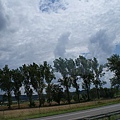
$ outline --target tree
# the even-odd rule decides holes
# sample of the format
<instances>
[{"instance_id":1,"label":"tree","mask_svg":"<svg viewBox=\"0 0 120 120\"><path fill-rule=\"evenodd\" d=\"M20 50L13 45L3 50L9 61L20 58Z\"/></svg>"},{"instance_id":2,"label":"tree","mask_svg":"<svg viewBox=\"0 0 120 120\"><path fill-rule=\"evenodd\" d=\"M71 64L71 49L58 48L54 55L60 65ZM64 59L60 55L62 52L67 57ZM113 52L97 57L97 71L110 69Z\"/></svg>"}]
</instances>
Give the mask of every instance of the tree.
<instances>
[{"instance_id":1,"label":"tree","mask_svg":"<svg viewBox=\"0 0 120 120\"><path fill-rule=\"evenodd\" d=\"M57 81L60 82L61 86L63 86L65 89L65 96L67 97L65 97L68 103L70 104L71 98L70 94L69 89L71 86L71 78L69 77L65 77L61 78Z\"/></svg>"},{"instance_id":2,"label":"tree","mask_svg":"<svg viewBox=\"0 0 120 120\"><path fill-rule=\"evenodd\" d=\"M7 97L8 103L8 108L11 109L12 99L11 101L11 96L13 88L13 83L12 78L11 71L8 67L8 65L5 65L3 69L4 70L0 70L0 85L1 91L2 89L5 93Z\"/></svg>"},{"instance_id":3,"label":"tree","mask_svg":"<svg viewBox=\"0 0 120 120\"><path fill-rule=\"evenodd\" d=\"M42 103L43 97L43 89L45 88L44 77L44 66L42 65L38 65L35 63L31 64L30 64L29 68L30 72L29 70L30 76L30 78L33 89L34 88L38 95L39 99L39 106L40 108Z\"/></svg>"},{"instance_id":4,"label":"tree","mask_svg":"<svg viewBox=\"0 0 120 120\"><path fill-rule=\"evenodd\" d=\"M66 62L67 61L61 58L57 59L56 59L52 62L54 62L54 67L57 73L58 71L62 76L63 77L59 79L58 82L60 82L60 83L65 89L66 97L69 104L70 102L70 94L69 89L71 86L71 78L69 76L68 70Z\"/></svg>"},{"instance_id":5,"label":"tree","mask_svg":"<svg viewBox=\"0 0 120 120\"><path fill-rule=\"evenodd\" d=\"M111 85L115 87L120 87L120 56L116 54L113 54L110 58L106 59L108 60L108 63L106 65L108 69L109 70L114 73L114 77L112 78L111 79Z\"/></svg>"},{"instance_id":6,"label":"tree","mask_svg":"<svg viewBox=\"0 0 120 120\"><path fill-rule=\"evenodd\" d=\"M15 97L18 103L18 108L20 108L20 98L21 92L20 88L22 87L23 77L20 70L18 68L14 70L12 70L12 75L13 85L13 89Z\"/></svg>"},{"instance_id":7,"label":"tree","mask_svg":"<svg viewBox=\"0 0 120 120\"><path fill-rule=\"evenodd\" d=\"M60 85L56 84L55 83L52 87L52 96L53 100L59 104L60 106L60 102L63 97L63 89Z\"/></svg>"},{"instance_id":8,"label":"tree","mask_svg":"<svg viewBox=\"0 0 120 120\"><path fill-rule=\"evenodd\" d=\"M93 74L91 68L91 59L86 59L86 58L82 56L78 56L80 57L75 60L76 61L76 65L79 72L79 76L83 79L83 83L82 87L87 91L87 99L90 100L90 93L89 95L91 81L93 78Z\"/></svg>"},{"instance_id":9,"label":"tree","mask_svg":"<svg viewBox=\"0 0 120 120\"><path fill-rule=\"evenodd\" d=\"M105 81L102 81L100 78L104 76L105 73L103 71L104 65L100 65L98 62L98 60L94 57L92 61L91 60L92 64L92 70L94 77L94 79L92 81L95 86L98 99L100 98L99 87L101 87L104 83L105 85Z\"/></svg>"},{"instance_id":10,"label":"tree","mask_svg":"<svg viewBox=\"0 0 120 120\"><path fill-rule=\"evenodd\" d=\"M76 90L77 100L77 102L80 102L80 95L79 88L78 79L79 81L78 76L78 72L77 67L73 59L66 59L67 69L68 69L68 73L71 79L72 85Z\"/></svg>"},{"instance_id":11,"label":"tree","mask_svg":"<svg viewBox=\"0 0 120 120\"><path fill-rule=\"evenodd\" d=\"M52 97L52 87L53 83L52 85L52 80L56 78L55 77L53 69L51 66L52 65L49 65L45 60L44 63L44 75L47 85L46 90L47 96L47 100L49 104L50 105L51 105Z\"/></svg>"},{"instance_id":12,"label":"tree","mask_svg":"<svg viewBox=\"0 0 120 120\"><path fill-rule=\"evenodd\" d=\"M32 99L33 90L32 90L30 76L30 71L29 66L26 66L25 64L20 68L24 79L23 82L25 90L25 92L28 98L30 103L30 107L31 107L35 104L34 103Z\"/></svg>"}]
</instances>

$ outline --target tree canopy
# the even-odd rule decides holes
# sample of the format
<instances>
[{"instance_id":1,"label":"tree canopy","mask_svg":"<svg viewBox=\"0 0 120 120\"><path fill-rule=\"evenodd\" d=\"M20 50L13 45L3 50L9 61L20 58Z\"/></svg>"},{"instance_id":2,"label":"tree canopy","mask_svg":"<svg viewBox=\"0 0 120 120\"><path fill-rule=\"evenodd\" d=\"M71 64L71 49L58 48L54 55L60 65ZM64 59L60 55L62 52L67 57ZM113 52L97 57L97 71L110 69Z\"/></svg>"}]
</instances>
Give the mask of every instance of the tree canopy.
<instances>
[{"instance_id":1,"label":"tree canopy","mask_svg":"<svg viewBox=\"0 0 120 120\"><path fill-rule=\"evenodd\" d=\"M109 70L113 72L114 74L113 78L111 78L111 85L114 86L120 87L120 56L116 54L114 54L109 58L107 59L108 61L107 65L106 63L108 70Z\"/></svg>"},{"instance_id":2,"label":"tree canopy","mask_svg":"<svg viewBox=\"0 0 120 120\"><path fill-rule=\"evenodd\" d=\"M67 103L71 103L72 98L73 99L77 102L80 102L80 99L90 100L92 95L91 92L96 92L98 100L102 95L100 95L102 90L105 96L107 96L107 92L111 92L107 89L102 89L102 87L105 83L105 82L102 78L105 74L105 69L103 68L107 67L112 73L113 71L113 77L109 80L111 81L111 85L115 87L120 87L120 56L116 54L113 54L110 58L106 59L109 61L106 64L106 66L98 62L97 58L89 59L85 57L80 55L79 57L75 59L69 58L70 59L64 58L58 58L53 61L53 67L46 61L45 60L42 64L38 64L34 63L26 65L26 64L23 65L18 68L14 69L11 70L8 66L9 65L5 65L4 68L0 69L0 88L4 93L7 98L8 103L8 107L11 108L12 101L11 98L13 92L18 103L18 107L20 108L21 87L25 87L24 88L25 93L28 98L30 107L34 107L34 100L32 96L35 92L38 96L39 103L39 107L42 105L44 100L43 91L45 91L46 95L46 99L50 105L52 101L56 101L59 105L62 99L64 99ZM73 96L70 91L71 87L75 89L75 95ZM80 90L82 89L84 90L84 94L80 95ZM56 75L56 73L60 73L59 79ZM91 87L92 84L92 89Z\"/></svg>"}]
</instances>

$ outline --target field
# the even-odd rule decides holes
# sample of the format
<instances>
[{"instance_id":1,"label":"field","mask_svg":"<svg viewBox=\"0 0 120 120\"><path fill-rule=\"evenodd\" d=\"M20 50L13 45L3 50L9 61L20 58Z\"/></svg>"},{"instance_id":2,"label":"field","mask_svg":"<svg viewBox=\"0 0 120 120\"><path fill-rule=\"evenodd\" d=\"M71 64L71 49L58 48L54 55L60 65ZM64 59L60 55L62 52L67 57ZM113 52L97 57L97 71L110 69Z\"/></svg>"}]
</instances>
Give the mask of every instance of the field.
<instances>
[{"instance_id":1,"label":"field","mask_svg":"<svg viewBox=\"0 0 120 120\"><path fill-rule=\"evenodd\" d=\"M75 104L64 105L56 106L45 107L37 108L20 109L12 110L4 110L4 108L1 112L0 110L0 120L25 120L29 118L35 118L45 116L51 115L64 113L69 112L81 110L92 108L99 107L99 106L103 106L111 104L120 103L120 98L116 98L116 99L103 100L99 100L88 102L81 103Z\"/></svg>"}]
</instances>

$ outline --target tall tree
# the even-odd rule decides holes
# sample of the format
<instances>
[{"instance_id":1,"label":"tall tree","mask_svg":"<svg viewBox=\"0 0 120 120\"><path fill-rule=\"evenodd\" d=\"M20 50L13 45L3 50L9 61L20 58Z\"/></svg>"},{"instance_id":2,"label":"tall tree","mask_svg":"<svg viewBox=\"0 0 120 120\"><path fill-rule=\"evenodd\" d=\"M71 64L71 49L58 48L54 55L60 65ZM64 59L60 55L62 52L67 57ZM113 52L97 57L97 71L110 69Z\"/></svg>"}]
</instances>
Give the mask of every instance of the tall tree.
<instances>
[{"instance_id":1,"label":"tall tree","mask_svg":"<svg viewBox=\"0 0 120 120\"><path fill-rule=\"evenodd\" d=\"M79 76L83 79L83 86L82 84L83 88L87 91L87 100L90 100L90 94L89 93L90 89L91 81L93 78L93 74L91 68L91 59L87 59L83 56L78 56L80 57L75 60L76 62L77 68L79 72Z\"/></svg>"},{"instance_id":2,"label":"tall tree","mask_svg":"<svg viewBox=\"0 0 120 120\"><path fill-rule=\"evenodd\" d=\"M73 59L66 59L67 69L68 69L68 73L71 79L72 85L76 90L77 100L77 102L80 102L80 94L78 81L79 79L78 78L78 74L79 76L76 64Z\"/></svg>"},{"instance_id":3,"label":"tall tree","mask_svg":"<svg viewBox=\"0 0 120 120\"><path fill-rule=\"evenodd\" d=\"M23 82L25 90L25 92L28 98L30 103L30 107L32 107L33 102L32 97L33 94L33 90L31 86L30 73L30 71L29 66L28 66L25 64L20 68L24 79Z\"/></svg>"},{"instance_id":4,"label":"tall tree","mask_svg":"<svg viewBox=\"0 0 120 120\"><path fill-rule=\"evenodd\" d=\"M13 85L13 89L15 97L18 103L18 108L20 108L20 98L21 92L20 88L22 87L23 77L20 70L17 68L18 69L13 70L15 69L12 70L12 75Z\"/></svg>"},{"instance_id":5,"label":"tall tree","mask_svg":"<svg viewBox=\"0 0 120 120\"><path fill-rule=\"evenodd\" d=\"M52 85L52 80L55 79L55 75L52 67L51 68L51 64L50 66L45 60L44 63L44 74L47 85L46 90L47 96L47 100L49 104L50 105L51 105L52 97L52 87L53 83Z\"/></svg>"},{"instance_id":6,"label":"tall tree","mask_svg":"<svg viewBox=\"0 0 120 120\"><path fill-rule=\"evenodd\" d=\"M109 70L114 73L114 76L111 80L111 82L112 86L119 87L120 87L120 56L116 54L114 54L109 58L107 59L108 61L106 65L108 69Z\"/></svg>"},{"instance_id":7,"label":"tall tree","mask_svg":"<svg viewBox=\"0 0 120 120\"><path fill-rule=\"evenodd\" d=\"M62 76L63 77L59 79L60 84L65 88L65 91L67 98L68 103L70 103L70 94L69 89L71 86L71 80L69 76L68 68L67 67L66 60L65 60L61 58L57 59L56 59L52 62L54 62L54 67L57 73L58 71Z\"/></svg>"},{"instance_id":8,"label":"tall tree","mask_svg":"<svg viewBox=\"0 0 120 120\"><path fill-rule=\"evenodd\" d=\"M38 65L35 63L32 64L31 63L29 67L30 71L30 76L32 87L34 88L38 95L39 99L39 107L41 107L43 98L43 89L45 88L44 75L44 69L43 65Z\"/></svg>"},{"instance_id":9,"label":"tall tree","mask_svg":"<svg viewBox=\"0 0 120 120\"><path fill-rule=\"evenodd\" d=\"M103 71L104 65L100 65L98 62L98 60L94 57L92 61L91 60L92 64L92 71L94 75L94 79L92 81L95 86L98 99L100 98L99 87L101 87L104 83L105 85L105 81L102 81L100 78L104 76L105 73Z\"/></svg>"},{"instance_id":10,"label":"tall tree","mask_svg":"<svg viewBox=\"0 0 120 120\"><path fill-rule=\"evenodd\" d=\"M7 97L8 101L8 108L11 109L12 99L11 101L11 96L13 88L13 84L12 79L11 71L8 67L8 65L5 65L3 69L4 70L0 70L0 85L1 91L2 89L5 93Z\"/></svg>"},{"instance_id":11,"label":"tall tree","mask_svg":"<svg viewBox=\"0 0 120 120\"><path fill-rule=\"evenodd\" d=\"M71 78L69 77L65 77L61 78L57 81L61 83L59 84L65 88L65 96L67 97L65 97L68 103L70 104L71 100L70 91L69 90L71 86Z\"/></svg>"}]
</instances>

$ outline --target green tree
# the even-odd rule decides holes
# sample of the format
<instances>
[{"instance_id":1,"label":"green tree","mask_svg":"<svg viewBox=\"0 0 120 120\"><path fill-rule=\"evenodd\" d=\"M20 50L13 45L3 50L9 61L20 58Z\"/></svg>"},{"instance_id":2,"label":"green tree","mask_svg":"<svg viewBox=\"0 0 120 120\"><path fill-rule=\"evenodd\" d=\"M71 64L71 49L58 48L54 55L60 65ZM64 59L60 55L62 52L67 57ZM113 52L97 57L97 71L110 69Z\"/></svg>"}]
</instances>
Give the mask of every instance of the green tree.
<instances>
[{"instance_id":1,"label":"green tree","mask_svg":"<svg viewBox=\"0 0 120 120\"><path fill-rule=\"evenodd\" d=\"M63 89L60 85L56 84L55 83L52 87L52 96L53 100L59 104L60 106L60 102L63 97Z\"/></svg>"},{"instance_id":2,"label":"green tree","mask_svg":"<svg viewBox=\"0 0 120 120\"><path fill-rule=\"evenodd\" d=\"M70 104L71 98L70 92L69 89L71 86L71 78L69 77L63 77L61 80L61 78L57 81L60 82L61 86L63 86L65 89L65 97L68 103Z\"/></svg>"},{"instance_id":3,"label":"green tree","mask_svg":"<svg viewBox=\"0 0 120 120\"><path fill-rule=\"evenodd\" d=\"M12 78L11 71L8 67L8 65L5 65L3 69L1 70L0 71L0 87L2 91L4 91L7 97L8 103L8 108L11 109L12 99L11 98L13 87L13 83Z\"/></svg>"},{"instance_id":4,"label":"green tree","mask_svg":"<svg viewBox=\"0 0 120 120\"><path fill-rule=\"evenodd\" d=\"M35 63L31 64L30 64L29 68L30 72L29 70L30 76L30 78L33 89L34 88L38 95L39 99L39 107L41 107L43 99L43 89L45 88L44 75L44 69L43 65L38 65Z\"/></svg>"},{"instance_id":5,"label":"green tree","mask_svg":"<svg viewBox=\"0 0 120 120\"><path fill-rule=\"evenodd\" d=\"M67 69L68 69L68 73L71 79L72 85L76 90L77 100L76 98L77 102L80 102L80 94L78 80L79 80L78 77L78 72L76 64L73 59L66 59Z\"/></svg>"},{"instance_id":6,"label":"green tree","mask_svg":"<svg viewBox=\"0 0 120 120\"><path fill-rule=\"evenodd\" d=\"M109 70L114 73L114 77L110 79L111 81L111 85L115 87L120 87L120 56L116 54L114 54L109 58L107 59L108 61L106 65L108 69Z\"/></svg>"},{"instance_id":7,"label":"green tree","mask_svg":"<svg viewBox=\"0 0 120 120\"><path fill-rule=\"evenodd\" d=\"M79 76L83 79L83 83L82 87L87 91L87 100L90 100L90 94L89 94L91 82L94 77L91 69L91 59L86 59L86 58L82 56L78 56L80 57L75 60L76 61L76 65L79 72Z\"/></svg>"},{"instance_id":8,"label":"green tree","mask_svg":"<svg viewBox=\"0 0 120 120\"><path fill-rule=\"evenodd\" d=\"M52 85L52 80L56 78L55 77L53 69L51 66L52 65L49 65L45 60L44 63L44 75L47 85L46 90L47 96L47 100L49 104L50 105L51 105L52 97L52 87L53 83Z\"/></svg>"},{"instance_id":9,"label":"green tree","mask_svg":"<svg viewBox=\"0 0 120 120\"><path fill-rule=\"evenodd\" d=\"M99 87L103 86L102 85L106 83L106 82L101 80L100 78L104 76L105 73L103 71L104 65L100 65L98 62L98 60L94 57L92 61L91 60L92 64L92 71L94 75L94 80L93 78L92 82L95 86L98 100L100 98Z\"/></svg>"},{"instance_id":10,"label":"green tree","mask_svg":"<svg viewBox=\"0 0 120 120\"><path fill-rule=\"evenodd\" d=\"M59 79L58 82L60 82L60 83L65 89L66 97L69 104L70 102L70 94L69 89L71 86L71 78L69 76L69 72L67 66L66 60L65 60L61 58L57 59L56 59L52 62L54 62L54 67L57 73L58 71L62 76L63 77Z\"/></svg>"},{"instance_id":11,"label":"green tree","mask_svg":"<svg viewBox=\"0 0 120 120\"><path fill-rule=\"evenodd\" d=\"M22 72L23 78L24 78L23 83L25 90L25 92L28 98L30 103L30 107L32 107L34 102L33 101L32 99L33 91L31 84L30 75L30 70L28 65L27 67L25 63L20 69L21 69L21 74Z\"/></svg>"},{"instance_id":12,"label":"green tree","mask_svg":"<svg viewBox=\"0 0 120 120\"><path fill-rule=\"evenodd\" d=\"M13 87L14 94L16 99L18 103L18 108L20 108L20 98L21 92L20 88L22 87L23 77L20 70L19 69L15 69L15 71L13 68L12 73Z\"/></svg>"}]
</instances>

